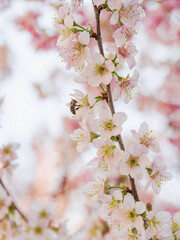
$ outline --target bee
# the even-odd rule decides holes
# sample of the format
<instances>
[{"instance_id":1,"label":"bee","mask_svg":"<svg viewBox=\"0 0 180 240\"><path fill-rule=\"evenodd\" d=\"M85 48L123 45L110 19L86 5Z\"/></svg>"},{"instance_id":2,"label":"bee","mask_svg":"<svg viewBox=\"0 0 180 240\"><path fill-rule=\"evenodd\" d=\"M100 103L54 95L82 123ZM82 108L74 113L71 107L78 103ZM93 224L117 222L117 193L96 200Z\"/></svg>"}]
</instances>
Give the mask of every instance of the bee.
<instances>
[{"instance_id":1,"label":"bee","mask_svg":"<svg viewBox=\"0 0 180 240\"><path fill-rule=\"evenodd\" d=\"M78 103L75 99L71 99L73 100L70 102L70 110L73 115L75 115L77 110L80 108L80 104L78 104Z\"/></svg>"}]
</instances>

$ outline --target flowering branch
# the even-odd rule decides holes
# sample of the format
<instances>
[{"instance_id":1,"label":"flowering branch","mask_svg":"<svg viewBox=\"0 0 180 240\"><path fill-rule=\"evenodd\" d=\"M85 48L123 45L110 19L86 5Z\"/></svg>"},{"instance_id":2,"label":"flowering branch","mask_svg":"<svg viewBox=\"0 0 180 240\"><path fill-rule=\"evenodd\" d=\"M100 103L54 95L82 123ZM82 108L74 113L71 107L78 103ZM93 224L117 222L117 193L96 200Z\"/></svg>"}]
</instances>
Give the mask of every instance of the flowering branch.
<instances>
[{"instance_id":1,"label":"flowering branch","mask_svg":"<svg viewBox=\"0 0 180 240\"><path fill-rule=\"evenodd\" d=\"M5 191L8 197L9 196L11 198L13 206L17 211L25 222L26 222L27 224L28 220L26 217L18 207L14 201L13 201L10 193L9 192L2 179L0 179L0 183L3 188Z\"/></svg>"},{"instance_id":2,"label":"flowering branch","mask_svg":"<svg viewBox=\"0 0 180 240\"><path fill-rule=\"evenodd\" d=\"M96 22L97 37L97 41L99 49L99 51L105 58L104 53L103 47L101 34L100 17L100 13L101 11L93 2L92 0L93 5L95 14ZM107 86L107 88L108 104L111 111L112 115L116 113L115 112L114 105L112 100L111 87L109 83ZM130 181L133 197L134 195L135 201L139 201L139 197L137 191L134 178L132 178L129 174L129 177ZM119 134L117 137L118 142L121 149L121 150L125 151L125 148L122 139L121 135Z\"/></svg>"}]
</instances>

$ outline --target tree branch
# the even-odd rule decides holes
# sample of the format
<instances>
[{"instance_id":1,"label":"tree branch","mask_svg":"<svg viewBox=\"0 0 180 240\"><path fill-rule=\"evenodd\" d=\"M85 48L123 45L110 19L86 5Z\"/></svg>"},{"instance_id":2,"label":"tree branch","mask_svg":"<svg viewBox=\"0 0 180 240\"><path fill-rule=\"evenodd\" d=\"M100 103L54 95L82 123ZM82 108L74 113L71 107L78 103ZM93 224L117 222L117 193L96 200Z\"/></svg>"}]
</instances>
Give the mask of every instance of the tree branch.
<instances>
[{"instance_id":1,"label":"tree branch","mask_svg":"<svg viewBox=\"0 0 180 240\"><path fill-rule=\"evenodd\" d=\"M14 207L18 212L22 218L25 222L28 222L28 219L26 217L21 211L13 200L10 193L9 192L1 178L0 179L0 183L3 188L8 196L11 198L12 202L12 203Z\"/></svg>"},{"instance_id":2,"label":"tree branch","mask_svg":"<svg viewBox=\"0 0 180 240\"><path fill-rule=\"evenodd\" d=\"M96 5L95 6L93 2L92 1L93 5L95 14L96 22L96 31L97 40L96 38L98 45L100 54L103 56L104 56L104 52L103 47L101 34L100 19L100 13L101 9L98 9ZM112 114L112 116L115 112L114 105L112 100L111 87L109 83L107 86L108 104ZM134 178L133 178L129 175L130 182L132 191L132 194L135 200L135 201L139 201L139 199L136 187ZM121 135L118 135L117 138L119 145L121 150L125 151L125 148L122 139Z\"/></svg>"}]
</instances>

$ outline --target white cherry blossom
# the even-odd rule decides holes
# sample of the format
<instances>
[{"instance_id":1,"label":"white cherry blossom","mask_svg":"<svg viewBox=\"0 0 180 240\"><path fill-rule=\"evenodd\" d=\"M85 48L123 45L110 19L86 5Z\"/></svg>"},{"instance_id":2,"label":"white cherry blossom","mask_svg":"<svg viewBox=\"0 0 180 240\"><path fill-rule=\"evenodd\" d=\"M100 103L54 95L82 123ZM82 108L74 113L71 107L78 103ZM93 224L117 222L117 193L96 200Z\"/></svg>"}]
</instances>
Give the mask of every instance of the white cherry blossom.
<instances>
[{"instance_id":1,"label":"white cherry blossom","mask_svg":"<svg viewBox=\"0 0 180 240\"><path fill-rule=\"evenodd\" d=\"M105 60L105 58L100 54L96 53L92 58L91 60L85 68L80 72L81 76L77 78L75 78L75 81L82 83L87 82L92 87L97 87L102 83L106 85L107 85L111 82L112 78L112 72L113 72L115 67L114 66L113 62L110 60Z\"/></svg>"},{"instance_id":2,"label":"white cherry blossom","mask_svg":"<svg viewBox=\"0 0 180 240\"><path fill-rule=\"evenodd\" d=\"M111 112L109 110L105 110L100 113L100 119L95 120L96 126L96 130L99 131L102 138L107 139L111 138L111 136L116 136L120 134L122 130L122 124L127 120L127 116L126 114L122 112L118 112L116 113L112 116Z\"/></svg>"},{"instance_id":3,"label":"white cherry blossom","mask_svg":"<svg viewBox=\"0 0 180 240\"><path fill-rule=\"evenodd\" d=\"M149 176L150 180L147 183L144 188L144 190L147 190L150 186L151 184L153 191L157 194L159 194L161 189L161 186L166 183L172 179L172 175L169 173L165 171L165 166L159 165L155 165L154 169L148 168L147 169Z\"/></svg>"},{"instance_id":4,"label":"white cherry blossom","mask_svg":"<svg viewBox=\"0 0 180 240\"><path fill-rule=\"evenodd\" d=\"M125 155L123 160L120 164L120 173L123 174L130 174L131 176L132 177L136 179L142 179L143 175L143 168L144 168L148 165L149 161L148 157L145 154L147 153L147 149L142 145L136 144L131 144L128 149L128 152L125 152Z\"/></svg>"},{"instance_id":5,"label":"white cherry blossom","mask_svg":"<svg viewBox=\"0 0 180 240\"><path fill-rule=\"evenodd\" d=\"M77 89L74 89L74 93L69 95L72 96L75 101L74 106L75 104L74 109L75 113L74 117L77 119L78 119L82 118L86 120L88 116L88 115L92 110L92 108L96 101L95 97L92 95L90 93L85 95L83 92ZM70 107L71 107L71 103L67 105Z\"/></svg>"},{"instance_id":6,"label":"white cherry blossom","mask_svg":"<svg viewBox=\"0 0 180 240\"><path fill-rule=\"evenodd\" d=\"M139 143L140 144L144 145L144 146L153 151L157 153L161 151L160 150L159 143L158 142L152 134L152 132L149 128L148 124L145 122L143 122L140 127L140 128L138 132L135 130L131 130L131 131L133 135Z\"/></svg>"},{"instance_id":7,"label":"white cherry blossom","mask_svg":"<svg viewBox=\"0 0 180 240\"><path fill-rule=\"evenodd\" d=\"M81 152L86 148L87 144L91 141L91 137L88 129L84 121L83 121L81 122L80 123L80 124L82 128L78 129L75 130L71 136L73 140L77 141L77 146L76 148L77 152Z\"/></svg>"},{"instance_id":8,"label":"white cherry blossom","mask_svg":"<svg viewBox=\"0 0 180 240\"><path fill-rule=\"evenodd\" d=\"M120 226L120 230L123 229L131 229L132 227L136 227L138 228L143 226L143 221L141 216L139 215L145 212L146 208L144 203L142 202L135 202L134 198L133 197L130 193L128 193L124 196L124 200L123 203L119 204L119 208L114 211L111 218L111 224L117 224L117 222Z\"/></svg>"}]
</instances>

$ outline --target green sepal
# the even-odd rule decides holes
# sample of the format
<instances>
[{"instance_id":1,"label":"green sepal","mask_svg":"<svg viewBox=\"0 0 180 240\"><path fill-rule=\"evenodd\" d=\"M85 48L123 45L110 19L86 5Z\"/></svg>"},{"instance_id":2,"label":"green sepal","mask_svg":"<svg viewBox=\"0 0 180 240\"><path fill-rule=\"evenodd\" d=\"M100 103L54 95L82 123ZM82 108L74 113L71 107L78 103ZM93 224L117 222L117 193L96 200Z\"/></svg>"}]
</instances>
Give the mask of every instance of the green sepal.
<instances>
[{"instance_id":1,"label":"green sepal","mask_svg":"<svg viewBox=\"0 0 180 240\"><path fill-rule=\"evenodd\" d=\"M114 142L118 142L117 138L115 137L117 136L111 136L112 137L110 139Z\"/></svg>"},{"instance_id":2,"label":"green sepal","mask_svg":"<svg viewBox=\"0 0 180 240\"><path fill-rule=\"evenodd\" d=\"M146 169L148 174L151 176L151 175L153 171L151 168L144 168Z\"/></svg>"},{"instance_id":3,"label":"green sepal","mask_svg":"<svg viewBox=\"0 0 180 240\"><path fill-rule=\"evenodd\" d=\"M95 139L99 137L100 137L100 135L95 133L96 132L90 132L91 138L91 142Z\"/></svg>"}]
</instances>

